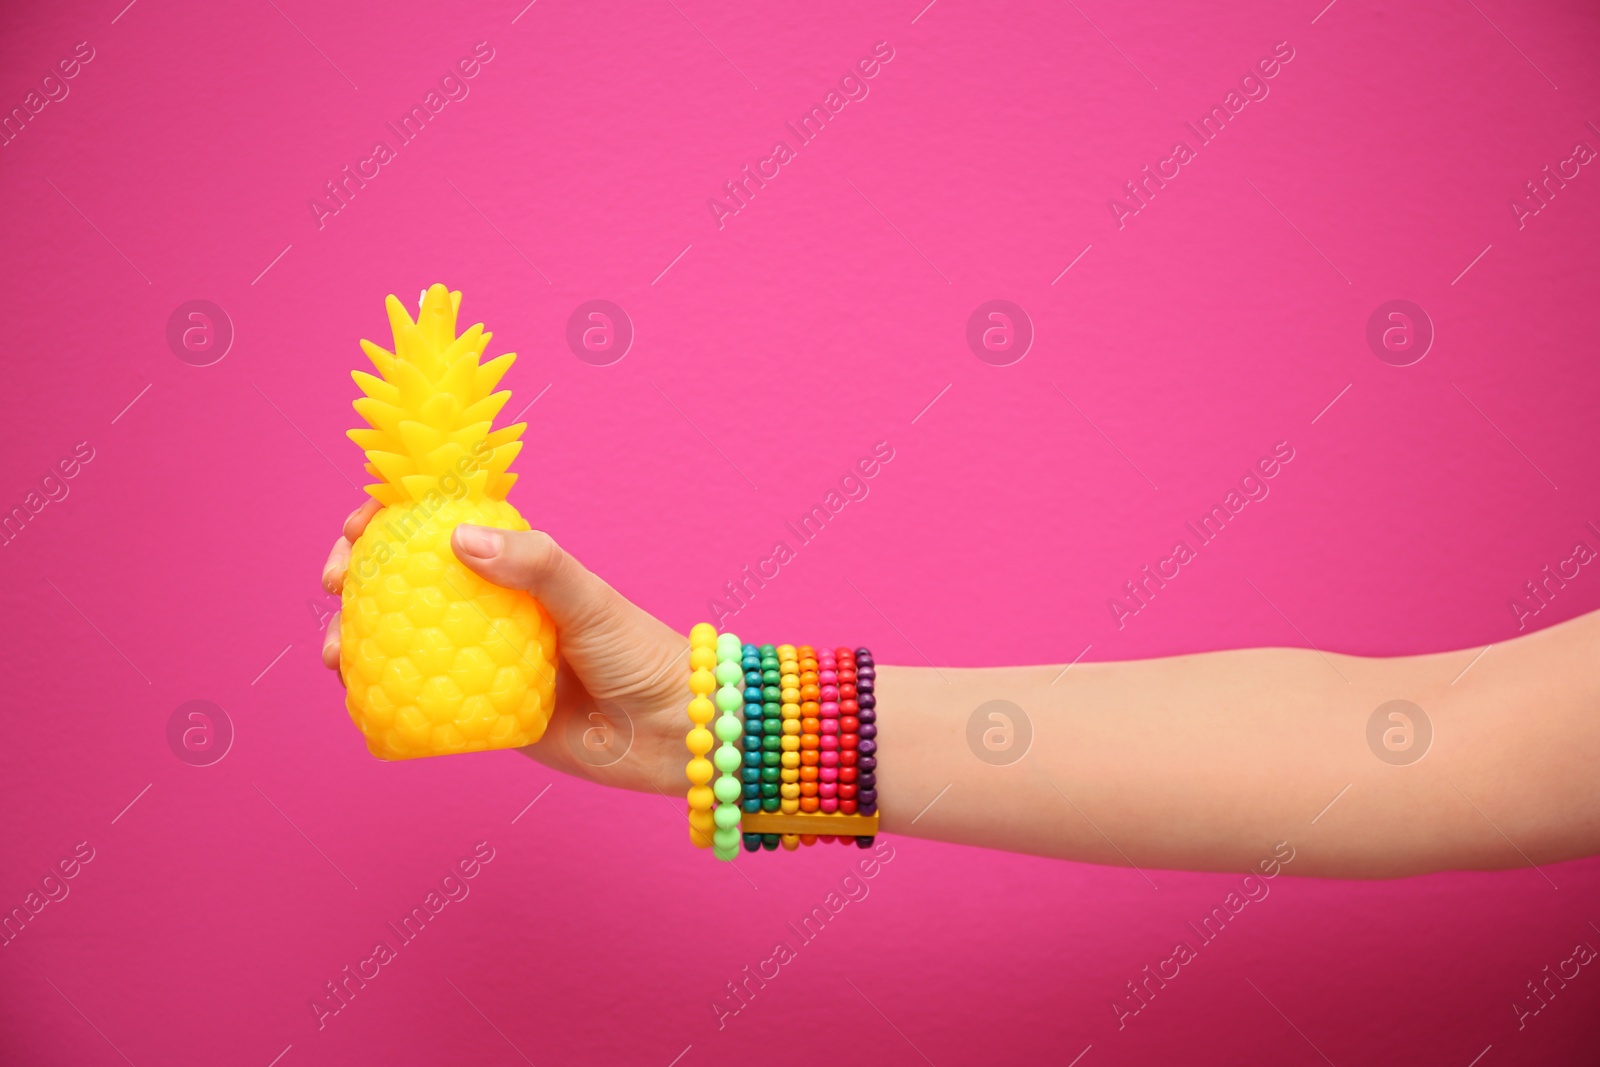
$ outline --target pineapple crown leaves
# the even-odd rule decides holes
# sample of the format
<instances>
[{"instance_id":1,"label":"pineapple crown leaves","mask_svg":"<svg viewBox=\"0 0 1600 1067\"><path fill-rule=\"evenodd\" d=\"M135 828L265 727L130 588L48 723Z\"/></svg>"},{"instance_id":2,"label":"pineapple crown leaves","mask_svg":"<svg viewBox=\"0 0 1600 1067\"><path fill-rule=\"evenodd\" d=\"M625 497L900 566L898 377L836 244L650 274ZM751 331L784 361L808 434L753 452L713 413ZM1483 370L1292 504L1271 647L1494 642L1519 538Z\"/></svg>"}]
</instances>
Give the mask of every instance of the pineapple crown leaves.
<instances>
[{"instance_id":1,"label":"pineapple crown leaves","mask_svg":"<svg viewBox=\"0 0 1600 1067\"><path fill-rule=\"evenodd\" d=\"M525 422L494 430L491 424L512 394L494 389L515 360L513 352L482 362L483 350L492 337L479 322L458 336L456 330L461 293L435 283L425 292L415 322L395 295L385 301L394 341L393 352L364 339L359 343L378 373L352 372L363 395L353 405L369 426L348 431L348 436L366 452L366 471L379 481L365 490L387 506L423 500L430 492L471 500L503 500L518 476L506 470L521 448Z\"/></svg>"}]
</instances>

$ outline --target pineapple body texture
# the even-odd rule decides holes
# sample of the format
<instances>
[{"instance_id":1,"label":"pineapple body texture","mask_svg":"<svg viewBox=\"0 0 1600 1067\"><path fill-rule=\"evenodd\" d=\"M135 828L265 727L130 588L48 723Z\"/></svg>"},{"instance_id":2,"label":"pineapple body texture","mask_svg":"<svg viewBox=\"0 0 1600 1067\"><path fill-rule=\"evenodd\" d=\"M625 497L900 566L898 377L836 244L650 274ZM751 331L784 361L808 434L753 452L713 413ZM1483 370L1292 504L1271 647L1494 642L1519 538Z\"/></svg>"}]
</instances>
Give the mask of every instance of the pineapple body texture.
<instances>
[{"instance_id":1,"label":"pineapple body texture","mask_svg":"<svg viewBox=\"0 0 1600 1067\"><path fill-rule=\"evenodd\" d=\"M365 396L355 404L371 426L349 433L367 451L369 472L381 480L367 491L385 504L353 546L341 600L341 671L347 687L347 707L373 755L387 760L528 745L541 739L552 710L557 659L556 634L549 616L532 596L487 583L460 563L450 547L451 532L461 522L522 531L529 525L503 497L516 477L505 470L520 447L521 424L493 431L490 424L510 394L492 391L514 356L480 362L489 335L476 325L458 338L454 323L461 295L437 285L426 291L416 323L392 295L388 302L396 352L362 342L381 375L355 374Z\"/></svg>"}]
</instances>

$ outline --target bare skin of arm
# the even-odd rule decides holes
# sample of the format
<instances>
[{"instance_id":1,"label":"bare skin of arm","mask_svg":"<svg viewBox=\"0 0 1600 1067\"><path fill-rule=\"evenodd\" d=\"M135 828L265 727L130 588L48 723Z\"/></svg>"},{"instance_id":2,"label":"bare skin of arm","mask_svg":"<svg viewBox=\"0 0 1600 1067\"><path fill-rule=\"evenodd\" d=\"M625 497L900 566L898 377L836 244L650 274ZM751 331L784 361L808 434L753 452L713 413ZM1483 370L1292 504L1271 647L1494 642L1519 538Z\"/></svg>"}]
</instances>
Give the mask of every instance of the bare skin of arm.
<instances>
[{"instance_id":1,"label":"bare skin of arm","mask_svg":"<svg viewBox=\"0 0 1600 1067\"><path fill-rule=\"evenodd\" d=\"M1227 651L1130 662L970 669L878 666L879 811L884 832L1098 864L1207 871L1250 871L1283 840L1297 848L1292 874L1338 878L1391 878L1452 869L1495 869L1556 862L1600 852L1600 611L1488 649L1392 658L1368 658L1281 648ZM452 539L458 559L487 580L537 595L558 625L562 659L556 710L545 740L522 751L560 771L618 787L681 797L686 785L687 639L627 600L544 535L460 527ZM636 738L627 756L609 767L592 769L557 744L566 716L586 718L598 707L627 712ZM980 704L1008 700L1027 716L1033 739L1022 758L1001 767L978 759L968 745L968 720ZM1425 755L1411 763L1385 762L1368 744L1368 723L1376 708L1394 699L1420 706L1433 731ZM338 593L352 542L379 508L374 501L351 514L322 574L325 587ZM337 618L325 638L324 663L338 668ZM1411 752L1421 751L1422 724L1412 722Z\"/></svg>"}]
</instances>

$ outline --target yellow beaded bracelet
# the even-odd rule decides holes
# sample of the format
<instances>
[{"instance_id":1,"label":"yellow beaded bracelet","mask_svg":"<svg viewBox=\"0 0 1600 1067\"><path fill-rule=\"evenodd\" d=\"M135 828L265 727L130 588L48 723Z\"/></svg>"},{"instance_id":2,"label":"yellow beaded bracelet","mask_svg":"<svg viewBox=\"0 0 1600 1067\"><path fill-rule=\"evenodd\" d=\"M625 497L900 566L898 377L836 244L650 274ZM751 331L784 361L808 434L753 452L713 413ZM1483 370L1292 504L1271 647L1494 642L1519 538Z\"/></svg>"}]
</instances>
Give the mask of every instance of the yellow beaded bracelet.
<instances>
[{"instance_id":1,"label":"yellow beaded bracelet","mask_svg":"<svg viewBox=\"0 0 1600 1067\"><path fill-rule=\"evenodd\" d=\"M685 742L692 755L685 772L690 784L687 795L691 844L698 848L709 848L713 844L715 799L711 783L715 768L708 757L715 740L709 727L716 711L711 696L716 688L714 669L717 661L716 648L717 632L711 624L699 623L690 632L690 688L692 696L688 706L688 715L693 725Z\"/></svg>"}]
</instances>

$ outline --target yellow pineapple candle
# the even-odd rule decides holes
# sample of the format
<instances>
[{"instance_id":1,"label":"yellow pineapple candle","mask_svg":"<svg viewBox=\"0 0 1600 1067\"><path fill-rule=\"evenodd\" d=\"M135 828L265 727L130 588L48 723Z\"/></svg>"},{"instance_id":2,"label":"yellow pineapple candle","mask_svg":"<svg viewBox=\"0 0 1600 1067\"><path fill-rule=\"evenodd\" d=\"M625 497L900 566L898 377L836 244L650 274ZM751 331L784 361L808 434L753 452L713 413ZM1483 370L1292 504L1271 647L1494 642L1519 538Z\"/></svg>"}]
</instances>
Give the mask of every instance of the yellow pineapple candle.
<instances>
[{"instance_id":1,"label":"yellow pineapple candle","mask_svg":"<svg viewBox=\"0 0 1600 1067\"><path fill-rule=\"evenodd\" d=\"M350 713L373 755L388 760L527 745L540 739L551 714L557 658L555 629L541 605L525 593L498 588L461 565L450 548L451 532L460 522L523 531L530 526L505 498L517 476L506 469L521 448L522 423L493 430L492 423L511 395L494 389L516 358L510 353L481 362L490 335L479 323L456 335L461 294L436 283L425 292L415 322L392 294L386 302L395 347L392 352L363 339L360 344L379 374L352 374L364 395L353 405L369 425L348 434L366 452L366 471L379 481L365 490L384 505L353 546L342 595L340 662Z\"/></svg>"}]
</instances>

